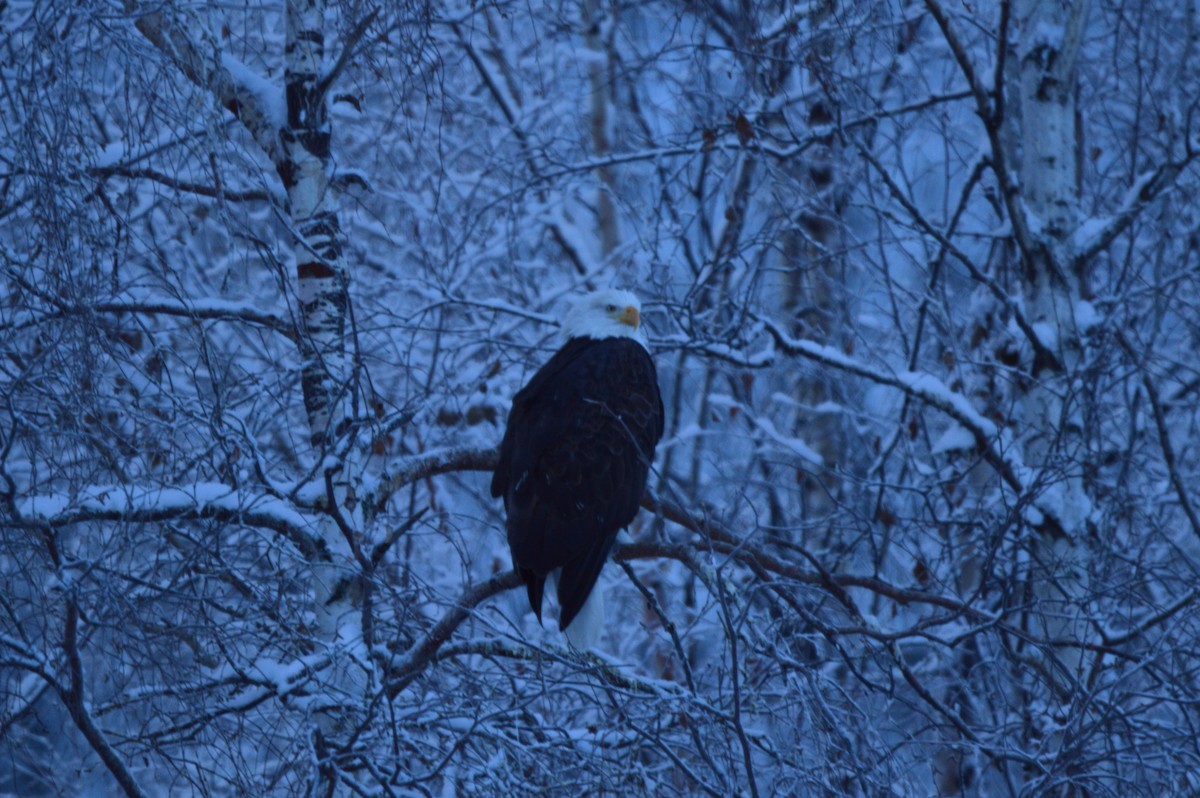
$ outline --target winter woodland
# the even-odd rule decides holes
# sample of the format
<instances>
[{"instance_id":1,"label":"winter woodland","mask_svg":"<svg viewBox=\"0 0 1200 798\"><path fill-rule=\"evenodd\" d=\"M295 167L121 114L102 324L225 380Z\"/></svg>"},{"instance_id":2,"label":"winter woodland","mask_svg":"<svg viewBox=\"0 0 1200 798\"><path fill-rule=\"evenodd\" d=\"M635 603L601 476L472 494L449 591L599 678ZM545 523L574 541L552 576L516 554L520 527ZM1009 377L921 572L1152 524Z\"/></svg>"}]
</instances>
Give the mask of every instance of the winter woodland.
<instances>
[{"instance_id":1,"label":"winter woodland","mask_svg":"<svg viewBox=\"0 0 1200 798\"><path fill-rule=\"evenodd\" d=\"M136 796L1171 796L1200 791L1200 168L1200 11L1192 0L931 0L446 2L7 0L0 16L0 795ZM500 507L487 485L512 396L558 345L558 318L572 296L615 285L641 295L668 415L646 498L602 577L611 620L598 648L571 650L552 621L539 627L511 570Z\"/></svg>"}]
</instances>

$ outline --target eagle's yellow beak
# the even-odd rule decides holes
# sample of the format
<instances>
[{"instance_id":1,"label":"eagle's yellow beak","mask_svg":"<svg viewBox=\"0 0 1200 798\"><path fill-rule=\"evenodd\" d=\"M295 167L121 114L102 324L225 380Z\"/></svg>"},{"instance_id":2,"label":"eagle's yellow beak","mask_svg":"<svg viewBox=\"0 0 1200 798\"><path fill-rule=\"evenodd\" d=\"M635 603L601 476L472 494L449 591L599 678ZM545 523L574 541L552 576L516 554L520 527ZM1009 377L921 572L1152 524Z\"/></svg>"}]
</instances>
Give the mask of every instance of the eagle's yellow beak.
<instances>
[{"instance_id":1,"label":"eagle's yellow beak","mask_svg":"<svg viewBox=\"0 0 1200 798\"><path fill-rule=\"evenodd\" d=\"M631 305L626 307L623 311L616 319L620 322L626 324L632 327L636 330L639 326L640 322L640 316L636 307Z\"/></svg>"}]
</instances>

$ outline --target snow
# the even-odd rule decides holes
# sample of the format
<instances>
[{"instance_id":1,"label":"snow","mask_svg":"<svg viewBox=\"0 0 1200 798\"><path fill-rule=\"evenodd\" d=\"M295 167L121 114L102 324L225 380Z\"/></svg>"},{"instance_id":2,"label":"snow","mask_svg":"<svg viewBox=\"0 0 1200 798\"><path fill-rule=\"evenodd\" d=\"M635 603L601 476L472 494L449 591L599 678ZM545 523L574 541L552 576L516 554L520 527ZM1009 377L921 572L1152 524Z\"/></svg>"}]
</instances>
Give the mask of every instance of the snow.
<instances>
[{"instance_id":1,"label":"snow","mask_svg":"<svg viewBox=\"0 0 1200 798\"><path fill-rule=\"evenodd\" d=\"M916 395L927 401L952 413L960 423L967 423L979 434L986 438L995 438L999 432L994 422L979 413L966 397L949 389L941 380L927 373L902 372L897 375L897 381Z\"/></svg>"},{"instance_id":2,"label":"snow","mask_svg":"<svg viewBox=\"0 0 1200 798\"><path fill-rule=\"evenodd\" d=\"M1029 234L1036 239L1042 237L1045 229L1045 224L1041 216L1032 209L1026 201L1022 198L1020 204Z\"/></svg>"},{"instance_id":3,"label":"snow","mask_svg":"<svg viewBox=\"0 0 1200 798\"><path fill-rule=\"evenodd\" d=\"M1062 48L1065 35L1065 27L1060 24L1050 23L1040 19L1029 36L1029 41L1024 43L1028 51L1034 51L1041 48L1047 48L1057 52Z\"/></svg>"},{"instance_id":4,"label":"snow","mask_svg":"<svg viewBox=\"0 0 1200 798\"><path fill-rule=\"evenodd\" d=\"M1075 303L1074 310L1074 319L1077 330L1081 333L1085 333L1102 324L1104 320L1092 303L1086 300L1079 300Z\"/></svg>"},{"instance_id":5,"label":"snow","mask_svg":"<svg viewBox=\"0 0 1200 798\"><path fill-rule=\"evenodd\" d=\"M781 434L770 419L756 413L748 413L755 427L764 432L771 441L777 444L811 464L824 467L825 463L824 458L802 439L797 437Z\"/></svg>"},{"instance_id":6,"label":"snow","mask_svg":"<svg viewBox=\"0 0 1200 798\"><path fill-rule=\"evenodd\" d=\"M1068 535L1074 536L1082 534L1094 511L1093 503L1079 485L1063 479L1046 487L1038 498L1037 506L1040 511L1051 513Z\"/></svg>"},{"instance_id":7,"label":"snow","mask_svg":"<svg viewBox=\"0 0 1200 798\"><path fill-rule=\"evenodd\" d=\"M227 711L253 706L268 696L281 699L296 694L330 666L331 660L328 655L315 654L284 662L265 657L257 658L245 666L245 671L257 682L266 682L267 686L252 687L243 691L233 699L224 703L220 708ZM238 674L227 666L217 670L217 676Z\"/></svg>"},{"instance_id":8,"label":"snow","mask_svg":"<svg viewBox=\"0 0 1200 798\"><path fill-rule=\"evenodd\" d=\"M959 425L953 424L943 431L932 445L931 450L934 455L953 451L968 450L974 448L976 442L974 436L970 431Z\"/></svg>"},{"instance_id":9,"label":"snow","mask_svg":"<svg viewBox=\"0 0 1200 798\"><path fill-rule=\"evenodd\" d=\"M1054 352L1058 350L1058 327L1050 322L1034 322L1029 325L1041 346L1050 351Z\"/></svg>"},{"instance_id":10,"label":"snow","mask_svg":"<svg viewBox=\"0 0 1200 798\"><path fill-rule=\"evenodd\" d=\"M1072 246L1075 252L1086 252L1100 239L1112 223L1112 217L1089 217L1076 228L1072 235Z\"/></svg>"},{"instance_id":11,"label":"snow","mask_svg":"<svg viewBox=\"0 0 1200 798\"><path fill-rule=\"evenodd\" d=\"M254 300L239 300L216 297L190 297L185 301L150 290L130 289L115 296L107 304L113 308L124 306L131 310L138 309L187 317L198 316L207 318L260 319L280 329L289 329L293 323L279 315L268 311L276 306L275 298L265 302L261 297Z\"/></svg>"},{"instance_id":12,"label":"snow","mask_svg":"<svg viewBox=\"0 0 1200 798\"><path fill-rule=\"evenodd\" d=\"M1130 221L1133 215L1146 204L1148 191L1161 179L1162 174L1160 169L1150 169L1137 175L1123 196L1115 212L1106 216L1091 217L1085 220L1077 227L1072 236L1071 243L1075 253L1080 254L1089 253L1116 230Z\"/></svg>"},{"instance_id":13,"label":"snow","mask_svg":"<svg viewBox=\"0 0 1200 798\"><path fill-rule=\"evenodd\" d=\"M210 510L251 513L262 523L275 523L301 530L311 528L314 520L294 509L288 502L273 496L246 494L227 484L211 482L198 482L184 485L94 485L86 487L73 494L47 494L24 497L16 502L17 513L24 519L45 521L54 524L97 518L186 515L199 516Z\"/></svg>"},{"instance_id":14,"label":"snow","mask_svg":"<svg viewBox=\"0 0 1200 798\"><path fill-rule=\"evenodd\" d=\"M286 98L282 86L258 73L226 51L222 51L220 55L221 66L228 72L235 85L249 92L254 98L257 105L263 112L270 126L277 131L283 129L287 125Z\"/></svg>"},{"instance_id":15,"label":"snow","mask_svg":"<svg viewBox=\"0 0 1200 798\"><path fill-rule=\"evenodd\" d=\"M158 4L116 26L92 12L57 21L24 0L5 18L16 57L5 64L7 197L0 235L0 701L0 793L29 773L44 794L71 794L82 771L96 793L120 792L104 764L125 765L142 792L280 795L337 789L368 795L612 792L735 795L822 792L935 796L950 789L933 774L971 773L979 796L1069 789L1152 795L1179 784L1200 702L1186 655L1198 637L1200 540L1182 499L1197 507L1195 164L1186 145L1191 66L1178 8L1147 4L1138 20L1092 13L1078 62L1080 134L1037 151L1038 124L985 125L962 70L971 63L985 92L995 76L995 4L776 4L746 4L736 23L670 2L606 6L594 32L579 5L449 3L427 20L387 9L356 44L330 93L354 92L358 110L332 116L332 158L304 164L307 188L286 199L266 127L283 127L287 19L282 4ZM646 498L603 573L608 619L596 652L572 651L550 619L539 629L511 567L502 502L489 496L488 473L512 394L547 355L568 300L603 286L631 286L646 307L669 418ZM350 302L304 332L294 259L303 206L344 239ZM1006 220L1015 203L1057 258L1088 257L1086 296L1037 296ZM1047 180L1071 206L1060 220L1017 159L1030 151L1085 170L1081 180ZM1094 332L1064 373L1032 372L1021 312L1040 344L1063 349L1065 331ZM1011 20L1026 49L1069 47L1061 3L1026 3L1047 14L1042 24ZM328 75L361 17L316 5L309 24L327 23L320 73ZM141 28L174 15L171 36L196 35L204 67L189 74ZM100 734L45 734L70 727L75 667ZM305 398L337 401L332 440L315 442ZM601 190L615 201L617 248L602 253L595 200ZM594 97L605 104L613 152L596 153L589 121ZM754 151L740 147L730 112L756 119ZM161 179L101 178L112 165L146 167ZM812 165L832 158L834 183L814 194ZM266 115L228 112L229 89ZM829 101L833 122L814 117L817 97ZM304 382L303 362L331 366ZM1161 430L1147 388L1160 391ZM358 175L375 190L343 191ZM249 185L270 196L234 200Z\"/></svg>"},{"instance_id":16,"label":"snow","mask_svg":"<svg viewBox=\"0 0 1200 798\"><path fill-rule=\"evenodd\" d=\"M124 141L113 141L100 150L94 162L94 166L100 169L110 168L121 163L126 155L126 149Z\"/></svg>"}]
</instances>

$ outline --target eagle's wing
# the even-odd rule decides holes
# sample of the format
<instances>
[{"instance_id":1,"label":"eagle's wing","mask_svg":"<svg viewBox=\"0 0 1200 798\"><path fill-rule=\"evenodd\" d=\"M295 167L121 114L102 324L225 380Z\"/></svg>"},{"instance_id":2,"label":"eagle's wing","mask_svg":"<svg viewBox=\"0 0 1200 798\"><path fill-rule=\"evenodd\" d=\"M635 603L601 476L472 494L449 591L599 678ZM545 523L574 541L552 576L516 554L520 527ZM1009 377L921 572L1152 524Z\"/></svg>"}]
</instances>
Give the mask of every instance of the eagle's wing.
<instances>
[{"instance_id":1,"label":"eagle's wing","mask_svg":"<svg viewBox=\"0 0 1200 798\"><path fill-rule=\"evenodd\" d=\"M508 516L508 536L515 564L527 583L532 607L539 612L545 575L556 568L563 568L559 582L560 626L568 625L591 592L618 531L633 519L644 491L650 462L663 425L661 400L652 361L641 345L627 339L576 339L564 346L515 398L492 486L493 495L504 495Z\"/></svg>"}]
</instances>

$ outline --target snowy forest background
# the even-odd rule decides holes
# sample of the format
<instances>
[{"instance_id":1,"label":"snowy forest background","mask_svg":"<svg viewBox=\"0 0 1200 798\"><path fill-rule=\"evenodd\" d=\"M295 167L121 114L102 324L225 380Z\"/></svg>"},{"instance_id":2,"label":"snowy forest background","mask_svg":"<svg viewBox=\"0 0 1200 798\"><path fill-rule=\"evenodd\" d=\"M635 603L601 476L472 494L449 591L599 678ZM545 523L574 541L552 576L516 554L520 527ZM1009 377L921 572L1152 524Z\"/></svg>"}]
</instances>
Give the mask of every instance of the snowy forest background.
<instances>
[{"instance_id":1,"label":"snowy forest background","mask_svg":"<svg viewBox=\"0 0 1200 798\"><path fill-rule=\"evenodd\" d=\"M1197 171L1200 9L1180 0L942 0L421 2L6 0L0 17L0 795L433 795L1164 796L1200 791L1200 214ZM612 621L595 654L571 652L552 623L539 628L510 568L500 507L486 488L511 397L555 347L559 312L574 294L615 284L641 294L669 417L645 504L602 577Z\"/></svg>"}]
</instances>

